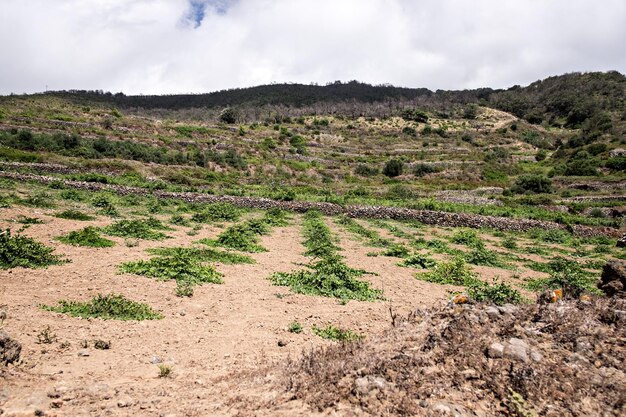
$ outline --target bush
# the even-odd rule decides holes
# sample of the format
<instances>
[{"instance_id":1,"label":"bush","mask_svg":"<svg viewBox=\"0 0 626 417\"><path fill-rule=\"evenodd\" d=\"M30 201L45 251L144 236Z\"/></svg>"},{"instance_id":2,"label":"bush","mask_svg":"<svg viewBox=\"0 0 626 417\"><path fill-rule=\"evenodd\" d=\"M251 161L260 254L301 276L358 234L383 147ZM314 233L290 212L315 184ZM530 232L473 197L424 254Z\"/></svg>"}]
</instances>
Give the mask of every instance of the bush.
<instances>
[{"instance_id":1,"label":"bush","mask_svg":"<svg viewBox=\"0 0 626 417\"><path fill-rule=\"evenodd\" d=\"M587 292L598 294L599 292L596 286L596 277L592 274L586 271L575 261L564 258L557 257L545 265L545 272L549 273L551 277L530 280L527 284L527 288L534 291L552 290L562 288L564 297L578 298L582 293Z\"/></svg>"},{"instance_id":2,"label":"bush","mask_svg":"<svg viewBox=\"0 0 626 417\"><path fill-rule=\"evenodd\" d=\"M390 177L396 177L402 174L403 170L403 162L399 160L393 159L387 162L384 167L382 172L385 176Z\"/></svg>"},{"instance_id":3,"label":"bush","mask_svg":"<svg viewBox=\"0 0 626 417\"><path fill-rule=\"evenodd\" d=\"M9 228L4 231L0 232L0 269L9 269L17 267L32 268L39 268L67 262L56 255L52 254L54 249L46 246L29 237L18 234L12 236Z\"/></svg>"},{"instance_id":4,"label":"bush","mask_svg":"<svg viewBox=\"0 0 626 417\"><path fill-rule=\"evenodd\" d=\"M193 214L191 218L192 221L200 223L216 222L221 221L227 221L231 222L238 221L241 215L242 210L229 203L214 203L206 206L201 212Z\"/></svg>"},{"instance_id":5,"label":"bush","mask_svg":"<svg viewBox=\"0 0 626 417\"><path fill-rule=\"evenodd\" d=\"M219 116L219 120L225 123L230 124L235 124L239 118L239 114L238 113L234 108L228 107L227 107L220 112Z\"/></svg>"},{"instance_id":6,"label":"bush","mask_svg":"<svg viewBox=\"0 0 626 417\"><path fill-rule=\"evenodd\" d=\"M475 230L467 229L463 229L458 231L452 236L451 240L453 243L460 244L467 246L471 248L483 248L484 244L483 240L479 237L477 232Z\"/></svg>"},{"instance_id":7,"label":"bush","mask_svg":"<svg viewBox=\"0 0 626 417\"><path fill-rule=\"evenodd\" d=\"M479 302L489 302L498 305L502 305L508 303L517 304L522 302L523 300L521 293L506 283L498 281L494 279L493 285L482 281L476 281L467 287L467 294L472 299Z\"/></svg>"},{"instance_id":8,"label":"bush","mask_svg":"<svg viewBox=\"0 0 626 417\"><path fill-rule=\"evenodd\" d=\"M415 278L433 283L466 286L470 285L479 280L462 258L456 258L449 262L438 263L433 270L425 273L418 273Z\"/></svg>"},{"instance_id":9,"label":"bush","mask_svg":"<svg viewBox=\"0 0 626 417\"><path fill-rule=\"evenodd\" d=\"M514 185L510 190L514 193L520 194L529 192L534 193L553 193L552 182L549 178L542 175L532 174L528 175L523 175L517 178Z\"/></svg>"},{"instance_id":10,"label":"bush","mask_svg":"<svg viewBox=\"0 0 626 417\"><path fill-rule=\"evenodd\" d=\"M104 233L108 235L121 237L151 240L160 240L168 238L170 237L157 230L170 230L156 219L144 219L142 220L121 220L103 229Z\"/></svg>"},{"instance_id":11,"label":"bush","mask_svg":"<svg viewBox=\"0 0 626 417\"><path fill-rule=\"evenodd\" d=\"M401 116L404 120L409 121L414 121L420 123L426 123L429 118L426 112L422 110L418 109L406 109L402 111Z\"/></svg>"},{"instance_id":12,"label":"bush","mask_svg":"<svg viewBox=\"0 0 626 417\"><path fill-rule=\"evenodd\" d=\"M419 253L414 253L416 254L411 255L404 260L398 264L399 266L412 267L422 269L426 269L434 267L436 265L436 261L430 257Z\"/></svg>"},{"instance_id":13,"label":"bush","mask_svg":"<svg viewBox=\"0 0 626 417\"><path fill-rule=\"evenodd\" d=\"M139 303L126 299L124 296L115 294L103 295L99 294L89 302L65 301L60 301L56 307L43 305L39 306L44 310L68 314L74 317L89 318L100 318L106 320L147 320L162 319L163 317L160 313L156 312L147 304Z\"/></svg>"},{"instance_id":14,"label":"bush","mask_svg":"<svg viewBox=\"0 0 626 417\"><path fill-rule=\"evenodd\" d=\"M119 266L119 272L141 275L162 280L169 280L184 281L192 284L211 283L223 283L222 274L215 270L214 266L208 265L203 265L192 257L170 257L163 256L153 258L148 261L141 260L123 263Z\"/></svg>"},{"instance_id":15,"label":"bush","mask_svg":"<svg viewBox=\"0 0 626 417\"><path fill-rule=\"evenodd\" d=\"M102 248L103 247L111 247L115 245L115 243L108 239L101 237L96 228L90 226L80 230L71 232L67 235L58 238L58 240L64 243L75 246L92 247Z\"/></svg>"},{"instance_id":16,"label":"bush","mask_svg":"<svg viewBox=\"0 0 626 417\"><path fill-rule=\"evenodd\" d=\"M328 327L323 328L319 328L315 326L312 327L312 332L317 335L325 339L326 339L344 342L351 342L358 341L364 337L350 330L344 330L340 328L330 325L326 326Z\"/></svg>"},{"instance_id":17,"label":"bush","mask_svg":"<svg viewBox=\"0 0 626 417\"><path fill-rule=\"evenodd\" d=\"M416 177L420 177L425 175L431 173L439 172L440 170L435 166L430 164L422 163L418 163L413 166L413 173Z\"/></svg>"}]
</instances>

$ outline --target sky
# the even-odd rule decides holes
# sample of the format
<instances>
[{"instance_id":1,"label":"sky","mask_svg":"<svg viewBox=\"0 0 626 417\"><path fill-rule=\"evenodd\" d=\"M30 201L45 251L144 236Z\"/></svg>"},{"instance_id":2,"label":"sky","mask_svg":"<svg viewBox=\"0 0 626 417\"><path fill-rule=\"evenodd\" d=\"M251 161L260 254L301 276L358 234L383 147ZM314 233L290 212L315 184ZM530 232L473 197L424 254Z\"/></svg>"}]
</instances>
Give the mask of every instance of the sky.
<instances>
[{"instance_id":1,"label":"sky","mask_svg":"<svg viewBox=\"0 0 626 417\"><path fill-rule=\"evenodd\" d=\"M231 88L286 82L326 84L338 80L437 89L503 88L518 84L526 85L538 79L570 72L615 70L626 74L626 0L143 0L0 0L0 94L41 92L47 90L85 89L140 94L202 93Z\"/></svg>"}]
</instances>

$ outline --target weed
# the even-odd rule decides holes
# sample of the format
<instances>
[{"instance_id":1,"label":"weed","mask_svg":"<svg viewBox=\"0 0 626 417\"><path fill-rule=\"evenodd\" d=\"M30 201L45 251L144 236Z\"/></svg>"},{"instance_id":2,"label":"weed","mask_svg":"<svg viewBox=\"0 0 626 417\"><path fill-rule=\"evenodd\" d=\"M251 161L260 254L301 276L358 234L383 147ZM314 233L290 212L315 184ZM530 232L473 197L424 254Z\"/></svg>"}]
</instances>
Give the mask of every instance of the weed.
<instances>
[{"instance_id":1,"label":"weed","mask_svg":"<svg viewBox=\"0 0 626 417\"><path fill-rule=\"evenodd\" d=\"M433 270L425 273L420 273L416 275L418 279L433 283L466 286L470 285L478 280L475 273L470 269L462 258L456 258L449 262L444 262L437 264Z\"/></svg>"},{"instance_id":2,"label":"weed","mask_svg":"<svg viewBox=\"0 0 626 417\"><path fill-rule=\"evenodd\" d=\"M175 214L173 215L172 215L169 221L171 224L176 225L183 226L187 226L189 225L189 221L183 216L179 214Z\"/></svg>"},{"instance_id":3,"label":"weed","mask_svg":"<svg viewBox=\"0 0 626 417\"><path fill-rule=\"evenodd\" d=\"M405 246L401 244L394 244L388 248L384 251L382 253L383 256L403 258L405 258L409 256L409 249Z\"/></svg>"},{"instance_id":4,"label":"weed","mask_svg":"<svg viewBox=\"0 0 626 417\"><path fill-rule=\"evenodd\" d=\"M44 192L40 192L35 194L31 195L23 201L23 204L33 207L44 208L51 208L55 206L52 200L52 196Z\"/></svg>"},{"instance_id":5,"label":"weed","mask_svg":"<svg viewBox=\"0 0 626 417\"><path fill-rule=\"evenodd\" d=\"M89 221L94 219L95 217L84 213L77 210L69 209L62 212L56 213L54 216L58 218L73 220L82 221Z\"/></svg>"},{"instance_id":6,"label":"weed","mask_svg":"<svg viewBox=\"0 0 626 417\"><path fill-rule=\"evenodd\" d=\"M88 302L66 301L65 300L59 301L57 307L42 305L40 307L45 310L68 314L74 317L89 318L101 318L107 320L150 320L164 318L161 314L152 310L152 308L146 304L135 302L127 299L121 295L111 293L107 295L98 294Z\"/></svg>"},{"instance_id":7,"label":"weed","mask_svg":"<svg viewBox=\"0 0 626 417\"><path fill-rule=\"evenodd\" d=\"M103 229L104 233L113 236L126 237L149 240L161 240L169 237L158 230L167 230L169 229L156 219L144 219L142 220L121 220Z\"/></svg>"},{"instance_id":8,"label":"weed","mask_svg":"<svg viewBox=\"0 0 626 417\"><path fill-rule=\"evenodd\" d=\"M123 263L118 268L120 273L128 273L145 276L162 280L168 280L185 281L192 284L209 283L222 283L222 274L215 270L215 268L209 265L204 265L195 259L189 256L184 257L173 257L159 256L146 261L142 260Z\"/></svg>"},{"instance_id":9,"label":"weed","mask_svg":"<svg viewBox=\"0 0 626 417\"><path fill-rule=\"evenodd\" d=\"M165 378L171 376L172 370L173 372L173 367L169 365L161 364L158 365L159 369L159 375L158 373L159 378Z\"/></svg>"},{"instance_id":10,"label":"weed","mask_svg":"<svg viewBox=\"0 0 626 417\"><path fill-rule=\"evenodd\" d=\"M348 300L373 301L381 298L382 291L371 288L370 283L355 279L365 273L365 271L351 268L346 265L338 255L324 257L313 264L305 265L308 270L300 270L289 273L275 273L269 278L274 285L290 287L292 291L297 293L339 298Z\"/></svg>"},{"instance_id":11,"label":"weed","mask_svg":"<svg viewBox=\"0 0 626 417\"><path fill-rule=\"evenodd\" d=\"M288 330L289 332L298 334L302 332L303 330L303 325L296 321L293 322L288 325Z\"/></svg>"},{"instance_id":12,"label":"weed","mask_svg":"<svg viewBox=\"0 0 626 417\"><path fill-rule=\"evenodd\" d=\"M436 265L436 261L429 256L418 253L414 253L406 258L401 262L397 264L400 266L411 267L423 269L428 269L433 267Z\"/></svg>"},{"instance_id":13,"label":"weed","mask_svg":"<svg viewBox=\"0 0 626 417\"><path fill-rule=\"evenodd\" d=\"M17 267L34 268L44 267L63 263L68 261L62 259L58 256L53 254L54 249L46 246L29 237L18 234L11 236L10 228L0 232L0 269L8 269Z\"/></svg>"},{"instance_id":14,"label":"weed","mask_svg":"<svg viewBox=\"0 0 626 417\"><path fill-rule=\"evenodd\" d=\"M452 237L451 240L453 243L460 244L467 246L471 248L484 248L484 243L475 230L468 229L458 230Z\"/></svg>"},{"instance_id":15,"label":"weed","mask_svg":"<svg viewBox=\"0 0 626 417\"><path fill-rule=\"evenodd\" d=\"M329 325L323 328L319 328L315 326L312 327L312 332L318 336L325 339L344 342L353 342L361 340L363 336L357 333L350 330L346 330L336 327L332 325Z\"/></svg>"},{"instance_id":16,"label":"weed","mask_svg":"<svg viewBox=\"0 0 626 417\"><path fill-rule=\"evenodd\" d=\"M40 344L51 344L57 341L57 337L55 333L53 333L49 325L44 328L37 335L37 343Z\"/></svg>"},{"instance_id":17,"label":"weed","mask_svg":"<svg viewBox=\"0 0 626 417\"><path fill-rule=\"evenodd\" d=\"M579 263L565 258L558 257L544 265L544 271L551 275L547 278L542 278L529 280L525 286L532 291L543 291L549 289L555 289L562 288L565 296L570 296L576 298L584 292L600 293L596 286L596 278L591 274L583 269Z\"/></svg>"},{"instance_id":18,"label":"weed","mask_svg":"<svg viewBox=\"0 0 626 417\"><path fill-rule=\"evenodd\" d=\"M202 223L225 221L235 222L239 220L242 210L229 203L214 203L208 205L200 212L192 215L191 220L195 222Z\"/></svg>"},{"instance_id":19,"label":"weed","mask_svg":"<svg viewBox=\"0 0 626 417\"><path fill-rule=\"evenodd\" d=\"M268 226L276 227L280 227L287 226L289 217L287 212L278 208L271 208L266 211L264 215L263 220Z\"/></svg>"},{"instance_id":20,"label":"weed","mask_svg":"<svg viewBox=\"0 0 626 417\"><path fill-rule=\"evenodd\" d=\"M191 283L187 281L178 280L176 283L175 294L176 296L181 297L189 297L193 296L194 290L194 285Z\"/></svg>"},{"instance_id":21,"label":"weed","mask_svg":"<svg viewBox=\"0 0 626 417\"><path fill-rule=\"evenodd\" d=\"M115 246L115 243L108 239L101 237L96 228L91 226L85 228L77 231L72 231L68 235L57 238L58 240L64 243L75 246L94 247L99 248Z\"/></svg>"},{"instance_id":22,"label":"weed","mask_svg":"<svg viewBox=\"0 0 626 417\"><path fill-rule=\"evenodd\" d=\"M500 258L496 252L487 249L483 247L479 247L472 250L464 256L465 260L470 264L487 266L502 268L509 268L508 264L502 260Z\"/></svg>"},{"instance_id":23,"label":"weed","mask_svg":"<svg viewBox=\"0 0 626 417\"><path fill-rule=\"evenodd\" d=\"M310 211L306 213L303 224L303 233L305 238L304 245L307 249L303 255L318 258L323 258L334 255L340 248L333 244L331 232L324 222L320 213L315 211Z\"/></svg>"},{"instance_id":24,"label":"weed","mask_svg":"<svg viewBox=\"0 0 626 417\"><path fill-rule=\"evenodd\" d=\"M111 342L98 339L96 340L94 340L94 348L97 349L102 350L106 350L110 349L111 345Z\"/></svg>"},{"instance_id":25,"label":"weed","mask_svg":"<svg viewBox=\"0 0 626 417\"><path fill-rule=\"evenodd\" d=\"M508 303L517 304L522 302L523 298L520 292L513 288L508 284L504 282L500 282L494 279L493 285L482 281L477 281L471 284L467 288L467 293L471 299L480 302L489 302L498 305L502 305Z\"/></svg>"},{"instance_id":26,"label":"weed","mask_svg":"<svg viewBox=\"0 0 626 417\"><path fill-rule=\"evenodd\" d=\"M164 247L160 248L147 249L147 252L154 255L170 257L185 258L191 258L199 262L219 262L223 264L254 264L256 261L252 258L246 255L226 251L222 251L214 248L207 248L191 247L187 248L181 247Z\"/></svg>"},{"instance_id":27,"label":"weed","mask_svg":"<svg viewBox=\"0 0 626 417\"><path fill-rule=\"evenodd\" d=\"M246 252L263 252L268 250L258 244L258 235L265 234L270 230L263 220L247 220L249 221L234 225L228 228L219 235L216 240L204 239L199 242L207 245L220 246Z\"/></svg>"},{"instance_id":28,"label":"weed","mask_svg":"<svg viewBox=\"0 0 626 417\"><path fill-rule=\"evenodd\" d=\"M517 242L517 240L512 236L506 236L502 241L502 247L503 247L510 250L514 250L518 249Z\"/></svg>"}]
</instances>

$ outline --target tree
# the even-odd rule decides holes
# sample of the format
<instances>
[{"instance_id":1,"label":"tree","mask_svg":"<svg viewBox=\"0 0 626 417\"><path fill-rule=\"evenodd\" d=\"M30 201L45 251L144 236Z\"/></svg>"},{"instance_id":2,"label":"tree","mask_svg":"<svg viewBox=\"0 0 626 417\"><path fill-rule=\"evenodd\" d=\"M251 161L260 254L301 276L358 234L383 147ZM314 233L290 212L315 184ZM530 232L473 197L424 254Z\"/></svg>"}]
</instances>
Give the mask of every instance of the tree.
<instances>
[{"instance_id":1,"label":"tree","mask_svg":"<svg viewBox=\"0 0 626 417\"><path fill-rule=\"evenodd\" d=\"M235 109L231 107L227 107L220 112L219 117L220 121L221 121L228 124L232 124L236 123L239 117L238 113Z\"/></svg>"},{"instance_id":2,"label":"tree","mask_svg":"<svg viewBox=\"0 0 626 417\"><path fill-rule=\"evenodd\" d=\"M529 175L523 175L518 177L514 185L511 190L514 193L521 194L529 192L532 193L552 193L552 181L548 178L542 175L531 174Z\"/></svg>"}]
</instances>

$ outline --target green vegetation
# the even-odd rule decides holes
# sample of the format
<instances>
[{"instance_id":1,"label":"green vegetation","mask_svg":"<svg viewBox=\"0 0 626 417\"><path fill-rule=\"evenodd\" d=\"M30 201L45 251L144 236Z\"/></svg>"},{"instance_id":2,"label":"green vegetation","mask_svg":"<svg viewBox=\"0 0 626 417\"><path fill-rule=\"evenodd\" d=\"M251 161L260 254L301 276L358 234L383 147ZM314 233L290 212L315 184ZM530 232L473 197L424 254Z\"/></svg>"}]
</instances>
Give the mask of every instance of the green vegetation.
<instances>
[{"instance_id":1,"label":"green vegetation","mask_svg":"<svg viewBox=\"0 0 626 417\"><path fill-rule=\"evenodd\" d=\"M231 252L218 250L214 248L192 247L163 247L161 248L157 248L147 249L147 252L153 255L178 258L188 258L200 262L218 262L224 264L254 264L256 261L249 256Z\"/></svg>"},{"instance_id":2,"label":"green vegetation","mask_svg":"<svg viewBox=\"0 0 626 417\"><path fill-rule=\"evenodd\" d=\"M103 229L104 233L108 235L128 238L132 238L150 240L162 240L169 237L164 233L159 230L172 230L164 225L158 220L150 218L149 219L135 220L120 220Z\"/></svg>"},{"instance_id":3,"label":"green vegetation","mask_svg":"<svg viewBox=\"0 0 626 417\"><path fill-rule=\"evenodd\" d=\"M467 246L471 248L483 248L484 244L483 240L479 237L477 231L472 229L461 229L454 234L450 240L454 243L463 245Z\"/></svg>"},{"instance_id":4,"label":"green vegetation","mask_svg":"<svg viewBox=\"0 0 626 417\"><path fill-rule=\"evenodd\" d=\"M69 209L55 214L55 217L71 220L85 221L89 221L95 219L95 217L84 213L77 210Z\"/></svg>"},{"instance_id":5,"label":"green vegetation","mask_svg":"<svg viewBox=\"0 0 626 417\"><path fill-rule=\"evenodd\" d=\"M479 247L472 250L464 255L465 261L471 264L502 268L509 268L509 265L504 261L501 258L496 252L489 250L484 247Z\"/></svg>"},{"instance_id":6,"label":"green vegetation","mask_svg":"<svg viewBox=\"0 0 626 417\"><path fill-rule=\"evenodd\" d=\"M151 307L146 304L135 302L127 299L121 295L111 293L107 295L98 294L90 302L66 301L59 301L58 306L51 306L41 305L40 307L44 310L68 314L75 317L88 318L101 318L107 320L151 320L164 318L161 314L154 311Z\"/></svg>"},{"instance_id":7,"label":"green vegetation","mask_svg":"<svg viewBox=\"0 0 626 417\"><path fill-rule=\"evenodd\" d=\"M456 258L451 261L438 263L432 271L417 274L416 278L429 282L443 284L465 286L469 286L476 283L478 279L475 273L470 269L462 258Z\"/></svg>"},{"instance_id":8,"label":"green vegetation","mask_svg":"<svg viewBox=\"0 0 626 417\"><path fill-rule=\"evenodd\" d=\"M115 243L108 239L101 237L97 229L90 226L77 231L73 231L66 235L58 238L58 240L64 243L75 246L94 247L99 248L115 246Z\"/></svg>"},{"instance_id":9,"label":"green vegetation","mask_svg":"<svg viewBox=\"0 0 626 417\"><path fill-rule=\"evenodd\" d=\"M520 292L512 287L508 284L494 279L493 285L482 281L476 281L470 284L467 288L467 293L470 298L476 301L493 303L497 305L502 305L508 303L517 304L522 302L523 298Z\"/></svg>"},{"instance_id":10,"label":"green vegetation","mask_svg":"<svg viewBox=\"0 0 626 417\"><path fill-rule=\"evenodd\" d=\"M120 273L127 273L145 276L162 280L173 280L187 282L192 284L213 283L223 283L222 274L215 270L213 266L203 264L197 260L190 256L178 256L174 257L166 256L158 256L147 261L141 260L122 263L118 268Z\"/></svg>"},{"instance_id":11,"label":"green vegetation","mask_svg":"<svg viewBox=\"0 0 626 417\"><path fill-rule=\"evenodd\" d=\"M242 209L236 207L229 203L214 203L206 206L204 208L201 212L195 213L192 215L191 220L195 222L205 223L225 221L234 222L239 220L243 211Z\"/></svg>"},{"instance_id":12,"label":"green vegetation","mask_svg":"<svg viewBox=\"0 0 626 417\"><path fill-rule=\"evenodd\" d=\"M32 268L40 268L67 262L57 255L53 255L54 249L46 246L32 238L18 234L12 236L10 228L0 232L0 269L9 269L17 267Z\"/></svg>"},{"instance_id":13,"label":"green vegetation","mask_svg":"<svg viewBox=\"0 0 626 417\"><path fill-rule=\"evenodd\" d=\"M166 378L172 375L173 367L169 365L163 364L159 364L158 366L159 370L158 374L159 378Z\"/></svg>"},{"instance_id":14,"label":"green vegetation","mask_svg":"<svg viewBox=\"0 0 626 417\"><path fill-rule=\"evenodd\" d=\"M302 332L303 330L303 325L296 321L293 322L288 325L288 330L289 332L298 334Z\"/></svg>"},{"instance_id":15,"label":"green vegetation","mask_svg":"<svg viewBox=\"0 0 626 417\"><path fill-rule=\"evenodd\" d=\"M318 336L325 339L344 342L353 342L361 340L363 336L350 330L346 330L336 327L332 325L328 325L327 327L321 328L314 326L312 328L312 332Z\"/></svg>"},{"instance_id":16,"label":"green vegetation","mask_svg":"<svg viewBox=\"0 0 626 417\"><path fill-rule=\"evenodd\" d=\"M393 242L387 239L382 238L375 230L369 229L365 227L354 219L343 215L337 217L335 221L338 225L340 225L350 232L354 234L365 238L369 240L368 245L375 247L385 247L393 245Z\"/></svg>"},{"instance_id":17,"label":"green vegetation","mask_svg":"<svg viewBox=\"0 0 626 417\"><path fill-rule=\"evenodd\" d=\"M246 252L264 252L268 250L258 244L260 235L268 233L269 229L263 221L259 220L249 220L242 223L231 226L217 236L217 240L206 239L200 240L200 243L212 246L219 246Z\"/></svg>"},{"instance_id":18,"label":"green vegetation","mask_svg":"<svg viewBox=\"0 0 626 417\"><path fill-rule=\"evenodd\" d=\"M597 276L584 270L578 262L564 258L558 257L546 264L542 272L546 272L550 274L549 278L532 279L527 282L526 287L533 291L542 291L562 288L565 296L576 297L585 292L588 292L597 294L599 291L596 286Z\"/></svg>"},{"instance_id":19,"label":"green vegetation","mask_svg":"<svg viewBox=\"0 0 626 417\"><path fill-rule=\"evenodd\" d=\"M402 262L398 263L399 266L411 267L415 268L424 269L428 269L433 267L436 265L436 261L429 256L418 253L415 253L405 258Z\"/></svg>"}]
</instances>

